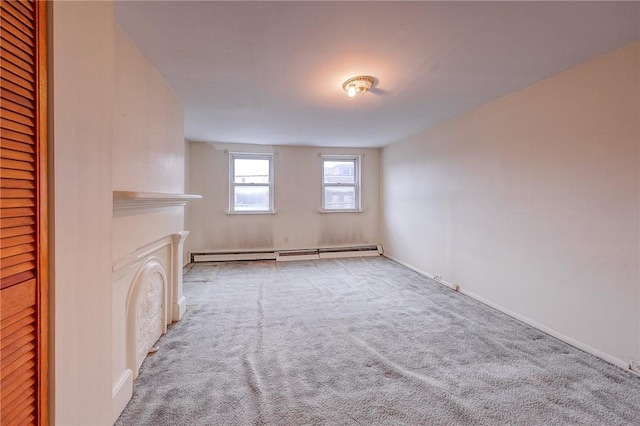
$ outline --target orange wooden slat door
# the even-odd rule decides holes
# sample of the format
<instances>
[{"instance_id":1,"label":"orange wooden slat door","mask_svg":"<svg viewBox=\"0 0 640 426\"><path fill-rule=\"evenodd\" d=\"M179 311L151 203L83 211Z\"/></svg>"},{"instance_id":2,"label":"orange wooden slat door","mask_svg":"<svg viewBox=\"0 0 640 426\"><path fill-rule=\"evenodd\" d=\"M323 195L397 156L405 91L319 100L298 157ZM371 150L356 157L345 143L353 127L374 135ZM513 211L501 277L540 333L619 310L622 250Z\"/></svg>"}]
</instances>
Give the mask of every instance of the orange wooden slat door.
<instances>
[{"instance_id":1,"label":"orange wooden slat door","mask_svg":"<svg viewBox=\"0 0 640 426\"><path fill-rule=\"evenodd\" d=\"M47 356L47 302L47 214L46 55L46 1L0 0L0 380L0 425L47 424Z\"/></svg>"}]
</instances>

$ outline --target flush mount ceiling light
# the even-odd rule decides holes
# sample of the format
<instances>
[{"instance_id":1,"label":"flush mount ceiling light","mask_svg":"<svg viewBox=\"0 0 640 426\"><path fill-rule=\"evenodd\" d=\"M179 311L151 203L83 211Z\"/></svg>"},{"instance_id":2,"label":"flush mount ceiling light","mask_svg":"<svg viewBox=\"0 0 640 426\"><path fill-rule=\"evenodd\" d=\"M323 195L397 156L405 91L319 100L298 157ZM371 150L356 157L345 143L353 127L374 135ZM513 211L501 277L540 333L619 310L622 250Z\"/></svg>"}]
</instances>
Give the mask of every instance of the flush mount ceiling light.
<instances>
[{"instance_id":1,"label":"flush mount ceiling light","mask_svg":"<svg viewBox=\"0 0 640 426\"><path fill-rule=\"evenodd\" d=\"M347 93L349 97L354 97L358 93L364 94L373 86L375 82L375 78L370 76L358 76L347 79L342 86Z\"/></svg>"}]
</instances>

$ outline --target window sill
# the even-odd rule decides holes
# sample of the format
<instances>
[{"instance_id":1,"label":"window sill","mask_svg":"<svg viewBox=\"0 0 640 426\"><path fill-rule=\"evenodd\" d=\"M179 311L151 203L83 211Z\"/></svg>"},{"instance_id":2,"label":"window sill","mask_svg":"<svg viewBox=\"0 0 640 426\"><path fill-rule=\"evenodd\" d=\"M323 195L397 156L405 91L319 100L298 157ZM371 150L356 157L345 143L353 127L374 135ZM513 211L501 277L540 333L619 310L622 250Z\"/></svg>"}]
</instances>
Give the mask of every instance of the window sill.
<instances>
[{"instance_id":1,"label":"window sill","mask_svg":"<svg viewBox=\"0 0 640 426\"><path fill-rule=\"evenodd\" d=\"M363 213L363 210L352 209L350 210L328 210L323 209L319 210L319 213L323 214L342 213Z\"/></svg>"},{"instance_id":2,"label":"window sill","mask_svg":"<svg viewBox=\"0 0 640 426\"><path fill-rule=\"evenodd\" d=\"M226 214L229 215L275 215L277 211L273 210L270 210L272 211L227 211Z\"/></svg>"}]
</instances>

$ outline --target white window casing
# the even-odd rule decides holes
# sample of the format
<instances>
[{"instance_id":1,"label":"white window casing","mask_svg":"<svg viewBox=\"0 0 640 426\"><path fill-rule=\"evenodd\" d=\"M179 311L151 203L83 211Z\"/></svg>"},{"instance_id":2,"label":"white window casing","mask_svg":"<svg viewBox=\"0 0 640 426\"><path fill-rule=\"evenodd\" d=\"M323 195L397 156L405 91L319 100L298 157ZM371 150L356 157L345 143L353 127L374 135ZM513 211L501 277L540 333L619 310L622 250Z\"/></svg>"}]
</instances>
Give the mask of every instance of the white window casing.
<instances>
[{"instance_id":1,"label":"white window casing","mask_svg":"<svg viewBox=\"0 0 640 426\"><path fill-rule=\"evenodd\" d=\"M274 153L249 153L229 152L229 214L274 214Z\"/></svg>"},{"instance_id":2,"label":"white window casing","mask_svg":"<svg viewBox=\"0 0 640 426\"><path fill-rule=\"evenodd\" d=\"M361 155L322 155L322 199L321 212L362 212L361 195Z\"/></svg>"}]
</instances>

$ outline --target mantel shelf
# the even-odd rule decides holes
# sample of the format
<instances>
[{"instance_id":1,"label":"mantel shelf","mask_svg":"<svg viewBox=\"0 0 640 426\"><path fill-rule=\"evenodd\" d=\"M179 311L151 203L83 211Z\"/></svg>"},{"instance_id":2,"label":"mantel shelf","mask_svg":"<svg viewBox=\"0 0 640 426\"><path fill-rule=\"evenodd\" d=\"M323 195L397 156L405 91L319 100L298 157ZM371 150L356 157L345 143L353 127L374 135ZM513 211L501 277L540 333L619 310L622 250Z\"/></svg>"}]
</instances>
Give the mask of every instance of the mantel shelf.
<instances>
[{"instance_id":1,"label":"mantel shelf","mask_svg":"<svg viewBox=\"0 0 640 426\"><path fill-rule=\"evenodd\" d=\"M190 200L202 199L202 195L173 193L149 192L125 191L113 191L113 208L114 212L136 211L148 209L155 209L164 207L183 206Z\"/></svg>"}]
</instances>

